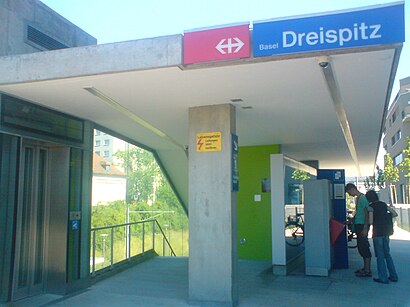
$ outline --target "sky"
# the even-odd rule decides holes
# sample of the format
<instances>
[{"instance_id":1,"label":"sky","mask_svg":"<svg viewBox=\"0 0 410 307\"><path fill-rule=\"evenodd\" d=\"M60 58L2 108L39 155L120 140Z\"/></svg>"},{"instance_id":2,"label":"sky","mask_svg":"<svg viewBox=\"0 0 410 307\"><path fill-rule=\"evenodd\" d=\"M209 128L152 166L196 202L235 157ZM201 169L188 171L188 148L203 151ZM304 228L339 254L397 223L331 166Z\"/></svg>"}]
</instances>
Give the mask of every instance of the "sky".
<instances>
[{"instance_id":1,"label":"sky","mask_svg":"<svg viewBox=\"0 0 410 307\"><path fill-rule=\"evenodd\" d=\"M335 11L398 2L394 0L295 0L280 1L274 0L124 0L40 0L45 4L64 17L96 38L100 44L177 34L183 34L185 30L214 27L214 26L257 21ZM394 99L399 89L399 80L410 76L410 0L404 0L405 6L405 23L406 41L403 46L390 101ZM382 164L383 153L379 152L378 164Z\"/></svg>"}]
</instances>

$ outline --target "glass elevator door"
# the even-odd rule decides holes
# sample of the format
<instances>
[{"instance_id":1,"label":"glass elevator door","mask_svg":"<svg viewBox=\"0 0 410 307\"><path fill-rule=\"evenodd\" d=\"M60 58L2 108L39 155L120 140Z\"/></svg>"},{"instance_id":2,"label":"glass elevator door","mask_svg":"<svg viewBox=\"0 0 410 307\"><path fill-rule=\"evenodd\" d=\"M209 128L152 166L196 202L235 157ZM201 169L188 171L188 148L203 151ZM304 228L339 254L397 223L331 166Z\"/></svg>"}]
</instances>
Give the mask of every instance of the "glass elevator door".
<instances>
[{"instance_id":1,"label":"glass elevator door","mask_svg":"<svg viewBox=\"0 0 410 307\"><path fill-rule=\"evenodd\" d=\"M47 204L48 198L47 179L48 151L46 147L33 143L23 142L21 154L19 189L19 195L17 215L16 248L16 256L14 275L13 300L19 299L41 293L44 289L45 273L45 242L47 219Z\"/></svg>"}]
</instances>

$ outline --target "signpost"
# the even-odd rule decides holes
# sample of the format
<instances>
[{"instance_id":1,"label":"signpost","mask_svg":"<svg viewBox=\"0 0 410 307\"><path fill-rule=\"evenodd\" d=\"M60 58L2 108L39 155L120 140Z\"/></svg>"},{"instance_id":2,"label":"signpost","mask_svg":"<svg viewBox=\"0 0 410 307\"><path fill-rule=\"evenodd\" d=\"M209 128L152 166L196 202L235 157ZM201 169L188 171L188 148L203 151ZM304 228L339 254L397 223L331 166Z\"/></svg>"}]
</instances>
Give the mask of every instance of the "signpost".
<instances>
[{"instance_id":1,"label":"signpost","mask_svg":"<svg viewBox=\"0 0 410 307\"><path fill-rule=\"evenodd\" d=\"M189 64L205 62L226 60L244 58L250 57L250 40L249 23L238 25L212 29L187 32L184 33L184 64Z\"/></svg>"},{"instance_id":2,"label":"signpost","mask_svg":"<svg viewBox=\"0 0 410 307\"><path fill-rule=\"evenodd\" d=\"M319 15L299 17L289 19L258 22L253 23L252 42L248 23L204 30L188 31L184 32L184 65L245 58L251 57L251 45L254 57L262 57L276 55L311 52L400 43L404 42L405 37L404 30L404 3L378 5L370 8L335 12Z\"/></svg>"},{"instance_id":3,"label":"signpost","mask_svg":"<svg viewBox=\"0 0 410 307\"><path fill-rule=\"evenodd\" d=\"M404 42L404 3L394 5L388 5L370 9L347 12L337 12L332 14L284 20L255 23L253 27L253 53L254 57L268 56L275 55L336 49L388 44L399 43Z\"/></svg>"}]
</instances>

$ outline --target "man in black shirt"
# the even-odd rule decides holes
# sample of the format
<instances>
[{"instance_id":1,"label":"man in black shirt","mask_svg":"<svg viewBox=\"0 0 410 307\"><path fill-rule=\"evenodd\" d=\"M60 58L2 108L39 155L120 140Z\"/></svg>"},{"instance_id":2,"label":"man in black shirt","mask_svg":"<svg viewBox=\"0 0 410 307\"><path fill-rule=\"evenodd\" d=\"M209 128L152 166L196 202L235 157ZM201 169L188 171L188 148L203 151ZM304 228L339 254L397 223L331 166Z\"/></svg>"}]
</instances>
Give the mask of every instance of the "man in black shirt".
<instances>
[{"instance_id":1,"label":"man in black shirt","mask_svg":"<svg viewBox=\"0 0 410 307\"><path fill-rule=\"evenodd\" d=\"M392 258L390 254L388 229L387 224L389 210L392 214L394 218L397 214L392 207L387 207L386 203L379 201L377 193L373 190L369 190L366 194L366 197L369 203L369 224L373 224L373 244L375 253L377 260L378 278L373 279L375 282L387 284L389 280L393 282L397 282L398 278ZM389 278L387 274L387 269L389 273Z\"/></svg>"}]
</instances>

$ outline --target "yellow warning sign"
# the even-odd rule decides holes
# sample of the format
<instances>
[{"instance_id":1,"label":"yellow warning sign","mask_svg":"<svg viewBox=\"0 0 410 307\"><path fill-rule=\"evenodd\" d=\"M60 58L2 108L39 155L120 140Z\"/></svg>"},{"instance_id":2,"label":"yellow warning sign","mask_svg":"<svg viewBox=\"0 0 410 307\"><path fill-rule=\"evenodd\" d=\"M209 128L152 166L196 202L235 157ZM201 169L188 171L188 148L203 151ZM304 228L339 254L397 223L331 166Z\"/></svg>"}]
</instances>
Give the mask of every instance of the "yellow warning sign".
<instances>
[{"instance_id":1,"label":"yellow warning sign","mask_svg":"<svg viewBox=\"0 0 410 307\"><path fill-rule=\"evenodd\" d=\"M197 136L197 143L196 141L197 147L197 152L216 152L221 151L222 143L222 133L220 132L209 132L205 133L198 133Z\"/></svg>"}]
</instances>

